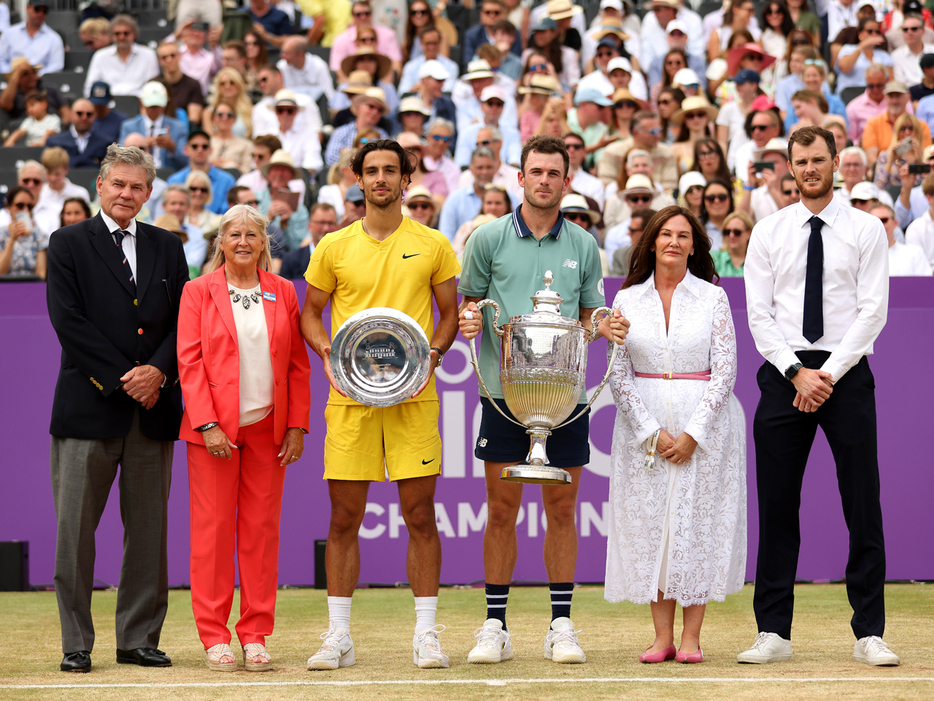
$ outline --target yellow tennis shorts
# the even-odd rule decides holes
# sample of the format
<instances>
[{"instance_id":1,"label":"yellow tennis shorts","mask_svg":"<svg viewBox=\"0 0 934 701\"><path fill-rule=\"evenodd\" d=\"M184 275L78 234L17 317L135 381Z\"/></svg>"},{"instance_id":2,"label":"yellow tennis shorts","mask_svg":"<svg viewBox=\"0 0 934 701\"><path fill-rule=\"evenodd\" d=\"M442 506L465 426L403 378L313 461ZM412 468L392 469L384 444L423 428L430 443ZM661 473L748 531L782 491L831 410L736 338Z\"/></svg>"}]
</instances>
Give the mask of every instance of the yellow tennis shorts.
<instances>
[{"instance_id":1,"label":"yellow tennis shorts","mask_svg":"<svg viewBox=\"0 0 934 701\"><path fill-rule=\"evenodd\" d=\"M327 430L324 455L324 479L363 481L384 481L387 470L391 481L441 474L442 445L438 428L439 401L404 402L390 407L372 407L360 405L327 405L325 411Z\"/></svg>"}]
</instances>

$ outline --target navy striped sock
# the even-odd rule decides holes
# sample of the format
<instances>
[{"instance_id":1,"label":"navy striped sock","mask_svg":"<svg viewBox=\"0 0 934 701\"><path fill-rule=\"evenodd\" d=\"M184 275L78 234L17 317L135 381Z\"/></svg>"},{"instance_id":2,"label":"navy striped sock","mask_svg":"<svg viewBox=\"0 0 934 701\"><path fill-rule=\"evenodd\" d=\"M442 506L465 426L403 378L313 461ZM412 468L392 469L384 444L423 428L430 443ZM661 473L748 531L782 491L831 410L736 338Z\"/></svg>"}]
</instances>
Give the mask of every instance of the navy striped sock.
<instances>
[{"instance_id":1,"label":"navy striped sock","mask_svg":"<svg viewBox=\"0 0 934 701\"><path fill-rule=\"evenodd\" d=\"M503 629L506 629L505 615L510 585L504 585L492 584L486 583L485 589L487 604L487 619L499 619L503 624Z\"/></svg>"},{"instance_id":2,"label":"navy striped sock","mask_svg":"<svg viewBox=\"0 0 934 701\"><path fill-rule=\"evenodd\" d=\"M550 583L550 588L552 611L552 620L563 617L570 618L570 611L574 586L573 582L568 583Z\"/></svg>"}]
</instances>

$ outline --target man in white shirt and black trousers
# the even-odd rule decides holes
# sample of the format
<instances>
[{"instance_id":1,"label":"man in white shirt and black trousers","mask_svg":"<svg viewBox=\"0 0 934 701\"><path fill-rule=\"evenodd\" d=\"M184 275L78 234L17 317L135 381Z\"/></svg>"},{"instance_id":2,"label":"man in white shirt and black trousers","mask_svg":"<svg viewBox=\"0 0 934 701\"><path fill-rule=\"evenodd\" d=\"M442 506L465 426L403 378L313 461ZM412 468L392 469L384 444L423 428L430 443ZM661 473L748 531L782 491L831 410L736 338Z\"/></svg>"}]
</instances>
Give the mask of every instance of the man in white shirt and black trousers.
<instances>
[{"instance_id":1,"label":"man in white shirt and black trousers","mask_svg":"<svg viewBox=\"0 0 934 701\"><path fill-rule=\"evenodd\" d=\"M754 604L759 633L752 647L736 657L739 663L766 663L790 659L795 577L800 545L799 507L801 483L817 427L823 430L835 458L843 509L850 535L850 548L845 577L848 597L854 613L850 623L855 635L854 659L871 665L896 666L901 660L883 643L885 558L878 467L874 381L866 357L886 322L888 297L888 257L885 232L878 218L842 204L833 197L833 176L839 165L833 134L819 127L803 127L789 138L789 167L801 192L800 202L761 220L753 230L744 270L750 331L765 362L756 375L761 394L754 421L759 515L759 541Z\"/></svg>"}]
</instances>

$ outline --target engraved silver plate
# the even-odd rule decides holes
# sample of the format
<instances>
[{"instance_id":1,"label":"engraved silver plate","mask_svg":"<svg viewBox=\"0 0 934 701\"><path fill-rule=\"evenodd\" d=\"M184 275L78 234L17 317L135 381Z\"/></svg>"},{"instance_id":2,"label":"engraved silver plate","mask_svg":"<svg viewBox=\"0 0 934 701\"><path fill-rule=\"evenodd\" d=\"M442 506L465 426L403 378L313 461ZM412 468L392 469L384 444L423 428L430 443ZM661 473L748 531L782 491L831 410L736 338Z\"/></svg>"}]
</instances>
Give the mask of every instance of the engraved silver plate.
<instances>
[{"instance_id":1,"label":"engraved silver plate","mask_svg":"<svg viewBox=\"0 0 934 701\"><path fill-rule=\"evenodd\" d=\"M352 399L364 405L382 407L395 405L409 398L426 379L430 365L430 343L421 326L410 316L391 308L371 308L354 314L341 325L333 339L330 356L330 366L336 382Z\"/></svg>"}]
</instances>

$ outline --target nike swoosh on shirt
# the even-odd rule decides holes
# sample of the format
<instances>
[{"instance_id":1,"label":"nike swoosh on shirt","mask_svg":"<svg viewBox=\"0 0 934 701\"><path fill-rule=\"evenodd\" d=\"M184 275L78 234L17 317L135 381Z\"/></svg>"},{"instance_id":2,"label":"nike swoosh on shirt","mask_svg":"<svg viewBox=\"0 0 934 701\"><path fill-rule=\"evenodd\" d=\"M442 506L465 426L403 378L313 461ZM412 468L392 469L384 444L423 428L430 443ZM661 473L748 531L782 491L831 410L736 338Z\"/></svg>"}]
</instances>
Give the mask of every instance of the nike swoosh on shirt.
<instances>
[{"instance_id":1,"label":"nike swoosh on shirt","mask_svg":"<svg viewBox=\"0 0 934 701\"><path fill-rule=\"evenodd\" d=\"M406 259L420 255L421 254L403 254L403 259Z\"/></svg>"},{"instance_id":2,"label":"nike swoosh on shirt","mask_svg":"<svg viewBox=\"0 0 934 701\"><path fill-rule=\"evenodd\" d=\"M429 464L435 460L436 459L430 459L432 460L427 460L429 461L422 460L422 464L425 465Z\"/></svg>"}]
</instances>

